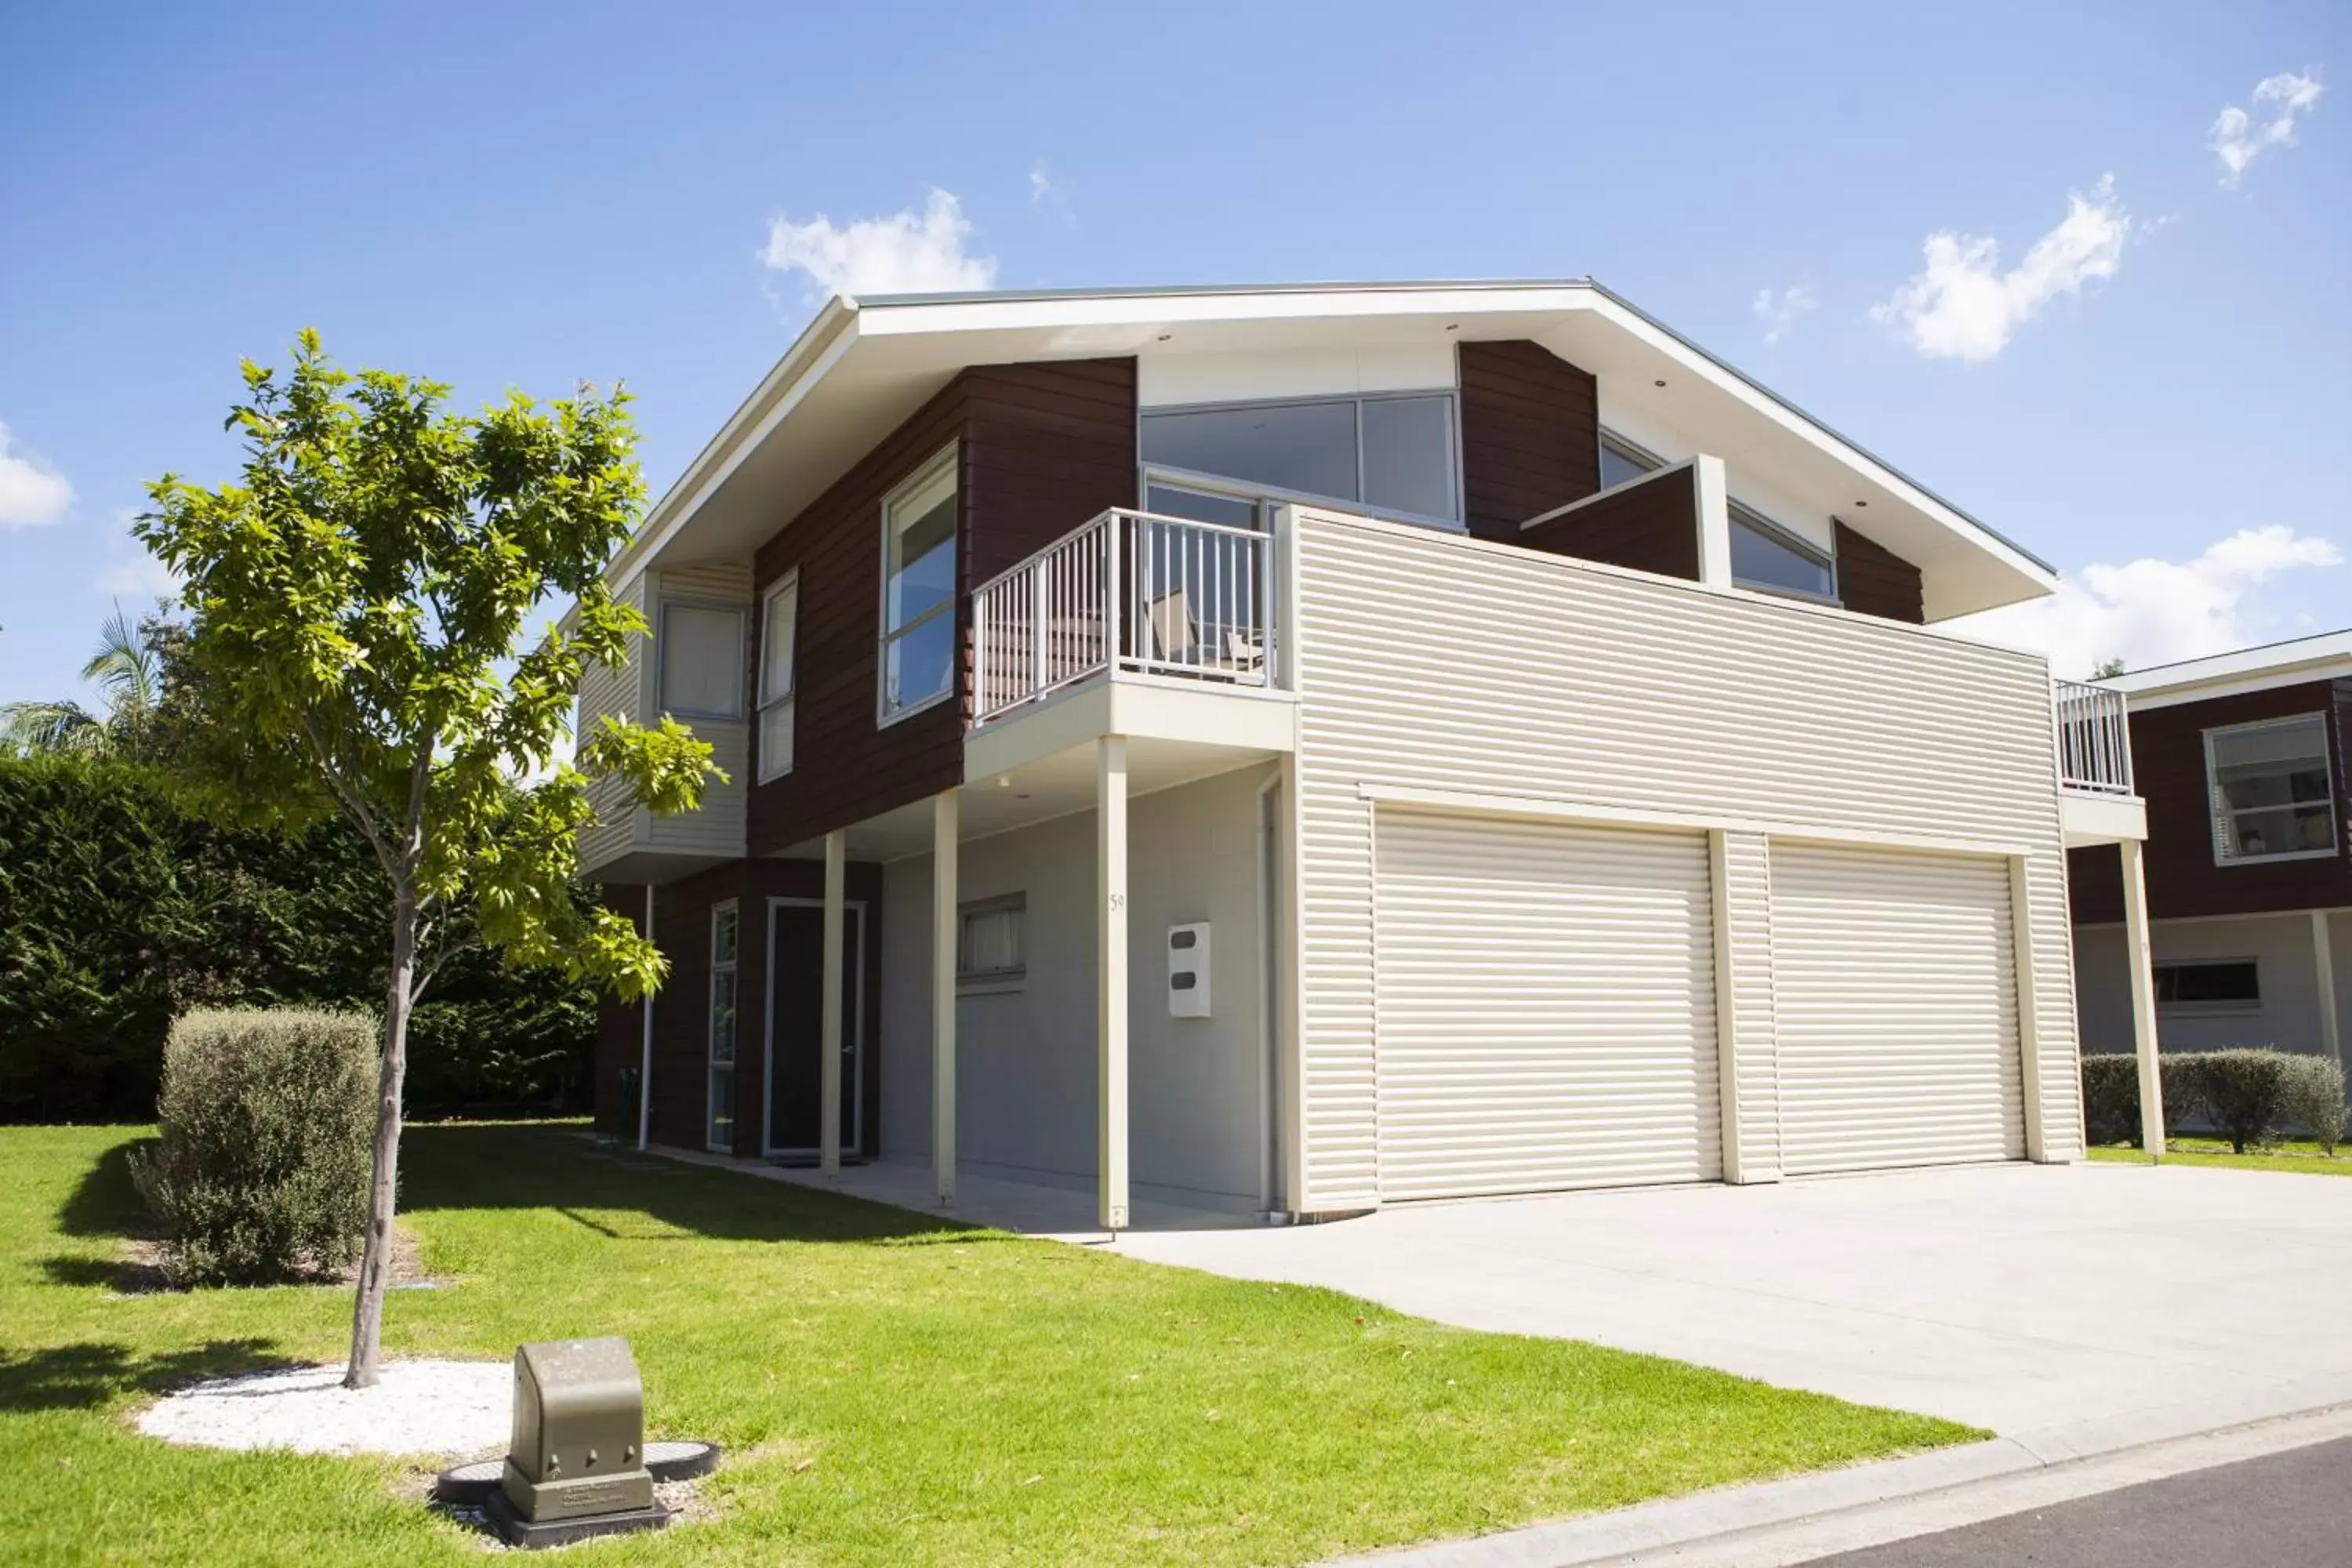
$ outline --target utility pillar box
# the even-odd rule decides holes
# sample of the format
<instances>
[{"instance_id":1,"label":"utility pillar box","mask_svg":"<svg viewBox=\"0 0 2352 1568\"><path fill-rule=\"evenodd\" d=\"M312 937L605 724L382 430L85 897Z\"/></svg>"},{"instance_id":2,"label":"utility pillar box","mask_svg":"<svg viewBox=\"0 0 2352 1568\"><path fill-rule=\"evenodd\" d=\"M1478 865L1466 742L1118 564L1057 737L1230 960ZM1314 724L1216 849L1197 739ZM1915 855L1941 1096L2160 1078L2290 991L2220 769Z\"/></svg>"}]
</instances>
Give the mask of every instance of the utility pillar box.
<instances>
[{"instance_id":1,"label":"utility pillar box","mask_svg":"<svg viewBox=\"0 0 2352 1568\"><path fill-rule=\"evenodd\" d=\"M646 1514L655 1508L652 1478L645 1464L642 1385L626 1340L615 1337L524 1343L516 1352L511 1441L500 1482L505 1498L523 1522L544 1525L594 1515Z\"/></svg>"}]
</instances>

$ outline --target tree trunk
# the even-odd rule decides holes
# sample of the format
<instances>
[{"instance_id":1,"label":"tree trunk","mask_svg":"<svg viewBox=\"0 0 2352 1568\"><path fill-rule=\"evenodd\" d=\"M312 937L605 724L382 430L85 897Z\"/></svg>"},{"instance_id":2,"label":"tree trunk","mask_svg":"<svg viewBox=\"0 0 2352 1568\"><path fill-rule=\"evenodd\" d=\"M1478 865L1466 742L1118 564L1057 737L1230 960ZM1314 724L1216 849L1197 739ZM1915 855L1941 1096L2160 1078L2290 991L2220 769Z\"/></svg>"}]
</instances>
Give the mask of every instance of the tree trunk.
<instances>
[{"instance_id":1,"label":"tree trunk","mask_svg":"<svg viewBox=\"0 0 2352 1568\"><path fill-rule=\"evenodd\" d=\"M398 1147L405 1063L405 1040L411 1007L418 910L413 887L396 888L392 936L392 963L383 1031L370 1212L355 1302L350 1355L343 1386L355 1390L373 1386L378 1380L383 1313L393 1258Z\"/></svg>"}]
</instances>

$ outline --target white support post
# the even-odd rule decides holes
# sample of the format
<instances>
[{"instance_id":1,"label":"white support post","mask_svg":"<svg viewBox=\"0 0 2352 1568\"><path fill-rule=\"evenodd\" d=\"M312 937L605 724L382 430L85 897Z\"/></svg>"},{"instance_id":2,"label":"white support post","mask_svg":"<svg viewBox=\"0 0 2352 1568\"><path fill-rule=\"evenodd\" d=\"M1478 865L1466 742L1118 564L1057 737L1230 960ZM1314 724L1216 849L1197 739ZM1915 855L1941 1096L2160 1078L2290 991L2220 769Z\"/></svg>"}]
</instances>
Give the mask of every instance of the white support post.
<instances>
[{"instance_id":1,"label":"white support post","mask_svg":"<svg viewBox=\"0 0 2352 1568\"><path fill-rule=\"evenodd\" d=\"M2344 1060L2341 1034L2341 1026L2329 925L2329 914L2324 910L2310 910L2319 1008L2320 1040L2323 1050L2341 1066Z\"/></svg>"},{"instance_id":2,"label":"white support post","mask_svg":"<svg viewBox=\"0 0 2352 1568\"><path fill-rule=\"evenodd\" d=\"M958 879L961 795L952 788L934 797L932 964L932 1146L936 1195L942 1207L954 1204L956 1184L957 1070L956 1049L957 997L956 978L960 928Z\"/></svg>"},{"instance_id":3,"label":"white support post","mask_svg":"<svg viewBox=\"0 0 2352 1568\"><path fill-rule=\"evenodd\" d=\"M1128 758L1125 736L1105 735L1097 741L1097 882L1098 1220L1104 1229L1116 1233L1129 1227Z\"/></svg>"},{"instance_id":4,"label":"white support post","mask_svg":"<svg viewBox=\"0 0 2352 1568\"><path fill-rule=\"evenodd\" d=\"M837 1175L840 1166L845 1000L843 996L846 831L835 830L825 835L824 843L823 972L821 984L820 1169L828 1175Z\"/></svg>"},{"instance_id":5,"label":"white support post","mask_svg":"<svg viewBox=\"0 0 2352 1568\"><path fill-rule=\"evenodd\" d=\"M1699 549L1700 582L1712 586L1727 587L1734 585L1727 477L1724 463L1720 458L1702 454L1693 459L1693 482L1696 494Z\"/></svg>"},{"instance_id":6,"label":"white support post","mask_svg":"<svg viewBox=\"0 0 2352 1568\"><path fill-rule=\"evenodd\" d=\"M1723 1181L1738 1185L1748 1181L1740 1092L1741 1070L1737 1001L1738 981L1735 967L1736 935L1727 835L1723 829L1710 829L1706 835L1709 864L1717 1042L1717 1064Z\"/></svg>"},{"instance_id":7,"label":"white support post","mask_svg":"<svg viewBox=\"0 0 2352 1568\"><path fill-rule=\"evenodd\" d=\"M651 1082L654 1044L654 994L648 990L641 998L642 1035L636 1147L641 1152L649 1149ZM646 889L643 934L649 942L654 938L655 885L647 883Z\"/></svg>"},{"instance_id":8,"label":"white support post","mask_svg":"<svg viewBox=\"0 0 2352 1568\"><path fill-rule=\"evenodd\" d=\"M2148 925L2142 843L2126 838L2120 843L2127 966L2140 1095L2143 1145L2152 1162L2160 1163L2165 1152L2165 1121L2158 1051L2153 964Z\"/></svg>"}]
</instances>

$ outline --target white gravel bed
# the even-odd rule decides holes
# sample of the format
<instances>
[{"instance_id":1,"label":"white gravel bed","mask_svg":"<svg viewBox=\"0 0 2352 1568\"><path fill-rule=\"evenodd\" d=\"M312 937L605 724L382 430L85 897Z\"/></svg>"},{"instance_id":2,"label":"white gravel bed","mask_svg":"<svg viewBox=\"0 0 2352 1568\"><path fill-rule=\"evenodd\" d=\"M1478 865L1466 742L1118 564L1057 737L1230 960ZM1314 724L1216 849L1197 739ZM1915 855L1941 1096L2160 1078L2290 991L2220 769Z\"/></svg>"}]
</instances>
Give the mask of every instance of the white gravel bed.
<instances>
[{"instance_id":1,"label":"white gravel bed","mask_svg":"<svg viewBox=\"0 0 2352 1568\"><path fill-rule=\"evenodd\" d=\"M357 1392L341 1388L342 1365L278 1371L206 1382L163 1398L139 1416L138 1429L150 1436L180 1445L236 1449L272 1448L330 1454L377 1453L460 1458L502 1451L511 1433L512 1374L509 1363L416 1360L384 1363L376 1386Z\"/></svg>"}]
</instances>

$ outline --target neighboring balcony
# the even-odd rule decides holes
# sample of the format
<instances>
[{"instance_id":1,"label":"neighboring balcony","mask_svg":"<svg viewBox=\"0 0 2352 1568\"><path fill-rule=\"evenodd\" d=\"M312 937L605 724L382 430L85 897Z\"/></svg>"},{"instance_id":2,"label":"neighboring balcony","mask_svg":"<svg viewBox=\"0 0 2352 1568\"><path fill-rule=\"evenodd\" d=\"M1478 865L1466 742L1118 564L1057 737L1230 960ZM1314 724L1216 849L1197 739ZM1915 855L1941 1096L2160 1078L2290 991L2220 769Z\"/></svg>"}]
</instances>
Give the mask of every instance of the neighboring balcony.
<instances>
[{"instance_id":1,"label":"neighboring balcony","mask_svg":"<svg viewBox=\"0 0 2352 1568\"><path fill-rule=\"evenodd\" d=\"M2063 824L2070 847L2147 837L2145 805L2137 793L2132 773L2127 712L2124 692L2076 681L2054 680L2053 686L2054 728L2057 743Z\"/></svg>"}]
</instances>

